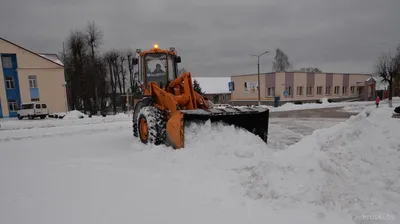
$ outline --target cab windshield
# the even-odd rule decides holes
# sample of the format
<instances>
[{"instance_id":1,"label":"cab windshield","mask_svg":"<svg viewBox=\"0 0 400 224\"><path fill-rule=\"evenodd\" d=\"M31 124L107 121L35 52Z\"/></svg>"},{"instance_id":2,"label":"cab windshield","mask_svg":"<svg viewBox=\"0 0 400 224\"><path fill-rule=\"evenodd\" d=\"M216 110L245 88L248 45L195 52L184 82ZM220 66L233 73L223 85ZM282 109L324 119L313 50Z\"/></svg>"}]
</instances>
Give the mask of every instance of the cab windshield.
<instances>
[{"instance_id":1,"label":"cab windshield","mask_svg":"<svg viewBox=\"0 0 400 224\"><path fill-rule=\"evenodd\" d=\"M174 66L174 56L163 53L152 53L154 54L149 54L145 56L146 70L146 76L147 82L156 82L162 89L166 86L168 81L175 79Z\"/></svg>"}]
</instances>

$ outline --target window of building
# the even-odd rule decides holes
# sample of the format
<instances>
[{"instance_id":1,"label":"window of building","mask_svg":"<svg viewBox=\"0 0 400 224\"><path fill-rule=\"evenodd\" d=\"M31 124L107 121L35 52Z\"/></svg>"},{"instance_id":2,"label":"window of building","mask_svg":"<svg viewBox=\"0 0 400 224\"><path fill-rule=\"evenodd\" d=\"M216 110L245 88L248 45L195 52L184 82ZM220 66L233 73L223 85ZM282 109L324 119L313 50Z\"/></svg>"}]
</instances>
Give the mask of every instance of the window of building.
<instances>
[{"instance_id":1,"label":"window of building","mask_svg":"<svg viewBox=\"0 0 400 224\"><path fill-rule=\"evenodd\" d=\"M307 96L313 95L312 94L312 86L307 86L306 92Z\"/></svg>"},{"instance_id":2,"label":"window of building","mask_svg":"<svg viewBox=\"0 0 400 224\"><path fill-rule=\"evenodd\" d=\"M291 86L287 86L286 88L285 86L285 90L288 94L288 96L292 96L292 90Z\"/></svg>"},{"instance_id":3,"label":"window of building","mask_svg":"<svg viewBox=\"0 0 400 224\"><path fill-rule=\"evenodd\" d=\"M298 86L296 91L296 95L300 96L303 95L303 86Z\"/></svg>"},{"instance_id":4,"label":"window of building","mask_svg":"<svg viewBox=\"0 0 400 224\"><path fill-rule=\"evenodd\" d=\"M331 86L326 86L326 95L330 95L331 93Z\"/></svg>"},{"instance_id":5,"label":"window of building","mask_svg":"<svg viewBox=\"0 0 400 224\"><path fill-rule=\"evenodd\" d=\"M6 88L9 89L14 89L15 87L14 78L10 76L8 76L5 78Z\"/></svg>"},{"instance_id":6,"label":"window of building","mask_svg":"<svg viewBox=\"0 0 400 224\"><path fill-rule=\"evenodd\" d=\"M318 86L317 89L317 95L322 95L322 86Z\"/></svg>"},{"instance_id":7,"label":"window of building","mask_svg":"<svg viewBox=\"0 0 400 224\"><path fill-rule=\"evenodd\" d=\"M351 86L350 88L351 94L354 94L355 92L355 86Z\"/></svg>"},{"instance_id":8,"label":"window of building","mask_svg":"<svg viewBox=\"0 0 400 224\"><path fill-rule=\"evenodd\" d=\"M275 87L270 87L268 88L267 89L267 96L275 96Z\"/></svg>"},{"instance_id":9,"label":"window of building","mask_svg":"<svg viewBox=\"0 0 400 224\"><path fill-rule=\"evenodd\" d=\"M347 86L343 86L342 89L342 95L347 95L347 91L348 87Z\"/></svg>"},{"instance_id":10,"label":"window of building","mask_svg":"<svg viewBox=\"0 0 400 224\"><path fill-rule=\"evenodd\" d=\"M2 57L2 67L5 68L12 68L12 62L11 57Z\"/></svg>"},{"instance_id":11,"label":"window of building","mask_svg":"<svg viewBox=\"0 0 400 224\"><path fill-rule=\"evenodd\" d=\"M339 94L340 87L339 86L335 86L334 90L334 94Z\"/></svg>"},{"instance_id":12,"label":"window of building","mask_svg":"<svg viewBox=\"0 0 400 224\"><path fill-rule=\"evenodd\" d=\"M219 96L217 95L213 95L213 99L214 103L219 103Z\"/></svg>"},{"instance_id":13,"label":"window of building","mask_svg":"<svg viewBox=\"0 0 400 224\"><path fill-rule=\"evenodd\" d=\"M18 111L18 107L17 102L16 100L8 100L9 113L10 112L14 112Z\"/></svg>"},{"instance_id":14,"label":"window of building","mask_svg":"<svg viewBox=\"0 0 400 224\"><path fill-rule=\"evenodd\" d=\"M39 101L41 100L38 98L31 98L31 100L32 102Z\"/></svg>"},{"instance_id":15,"label":"window of building","mask_svg":"<svg viewBox=\"0 0 400 224\"><path fill-rule=\"evenodd\" d=\"M29 78L29 87L31 88L35 88L39 87L37 85L37 79L36 75L31 75L27 78Z\"/></svg>"}]
</instances>

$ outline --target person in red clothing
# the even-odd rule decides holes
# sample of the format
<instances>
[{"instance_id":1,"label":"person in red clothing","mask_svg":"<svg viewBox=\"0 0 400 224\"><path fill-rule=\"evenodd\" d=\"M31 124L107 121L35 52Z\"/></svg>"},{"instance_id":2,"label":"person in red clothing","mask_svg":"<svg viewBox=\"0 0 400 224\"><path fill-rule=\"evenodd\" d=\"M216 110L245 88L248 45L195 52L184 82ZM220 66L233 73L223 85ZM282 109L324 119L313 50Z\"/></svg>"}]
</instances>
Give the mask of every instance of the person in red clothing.
<instances>
[{"instance_id":1,"label":"person in red clothing","mask_svg":"<svg viewBox=\"0 0 400 224\"><path fill-rule=\"evenodd\" d=\"M378 108L379 107L380 99L378 95L376 98L376 108Z\"/></svg>"}]
</instances>

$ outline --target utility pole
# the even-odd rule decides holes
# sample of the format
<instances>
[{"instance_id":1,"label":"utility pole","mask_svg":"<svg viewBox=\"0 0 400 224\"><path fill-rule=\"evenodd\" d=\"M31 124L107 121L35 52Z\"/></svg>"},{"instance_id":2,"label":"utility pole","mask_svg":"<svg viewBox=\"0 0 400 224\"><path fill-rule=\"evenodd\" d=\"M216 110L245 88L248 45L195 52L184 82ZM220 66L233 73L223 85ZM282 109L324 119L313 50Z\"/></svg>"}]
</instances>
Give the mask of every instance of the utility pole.
<instances>
[{"instance_id":1,"label":"utility pole","mask_svg":"<svg viewBox=\"0 0 400 224\"><path fill-rule=\"evenodd\" d=\"M260 99L260 57L263 55L268 53L270 51L266 51L262 53L257 55L252 54L249 56L253 56L257 57L258 61L257 65L258 75L258 82L257 86L258 94L258 106L262 105L261 104Z\"/></svg>"}]
</instances>

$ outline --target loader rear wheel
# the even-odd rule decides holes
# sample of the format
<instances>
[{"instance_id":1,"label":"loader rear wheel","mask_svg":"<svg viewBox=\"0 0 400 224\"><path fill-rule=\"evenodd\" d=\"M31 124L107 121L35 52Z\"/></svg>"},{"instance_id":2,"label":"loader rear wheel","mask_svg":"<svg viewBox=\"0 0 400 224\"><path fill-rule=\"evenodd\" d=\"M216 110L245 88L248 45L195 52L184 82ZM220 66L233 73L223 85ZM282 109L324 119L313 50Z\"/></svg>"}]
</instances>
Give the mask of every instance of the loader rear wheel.
<instances>
[{"instance_id":1,"label":"loader rear wheel","mask_svg":"<svg viewBox=\"0 0 400 224\"><path fill-rule=\"evenodd\" d=\"M165 117L163 112L157 108L153 106L147 106L142 108L141 108L138 114L137 122L136 123L138 135L142 143L147 144L149 143L157 145L164 144L166 137L166 124Z\"/></svg>"}]
</instances>

